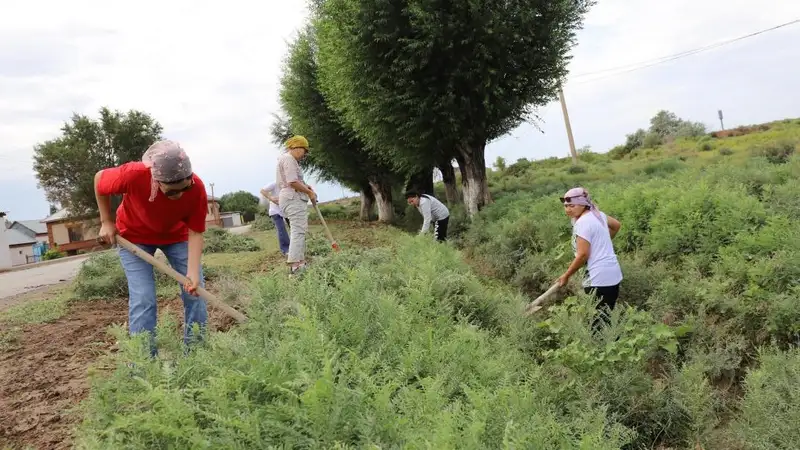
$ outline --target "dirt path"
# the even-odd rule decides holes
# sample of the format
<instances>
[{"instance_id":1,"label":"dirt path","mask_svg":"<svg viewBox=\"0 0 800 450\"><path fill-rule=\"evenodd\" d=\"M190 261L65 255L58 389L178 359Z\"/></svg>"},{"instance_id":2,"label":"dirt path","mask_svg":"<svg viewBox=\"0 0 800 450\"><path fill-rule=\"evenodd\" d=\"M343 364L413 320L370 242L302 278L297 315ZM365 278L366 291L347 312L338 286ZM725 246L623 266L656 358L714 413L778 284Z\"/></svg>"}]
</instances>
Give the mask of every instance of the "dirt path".
<instances>
[{"instance_id":1,"label":"dirt path","mask_svg":"<svg viewBox=\"0 0 800 450\"><path fill-rule=\"evenodd\" d=\"M89 393L88 370L101 354L115 351L115 343L107 331L110 325L127 323L127 303L123 300L111 301L81 302L73 304L67 315L52 323L25 325L14 347L0 354L0 416L0 448L29 446L39 449L71 449L71 432L79 417L71 412ZM209 309L211 330L228 329L232 321L215 310ZM172 300L159 302L159 314L170 312L182 319L182 305L178 298Z\"/></svg>"}]
</instances>

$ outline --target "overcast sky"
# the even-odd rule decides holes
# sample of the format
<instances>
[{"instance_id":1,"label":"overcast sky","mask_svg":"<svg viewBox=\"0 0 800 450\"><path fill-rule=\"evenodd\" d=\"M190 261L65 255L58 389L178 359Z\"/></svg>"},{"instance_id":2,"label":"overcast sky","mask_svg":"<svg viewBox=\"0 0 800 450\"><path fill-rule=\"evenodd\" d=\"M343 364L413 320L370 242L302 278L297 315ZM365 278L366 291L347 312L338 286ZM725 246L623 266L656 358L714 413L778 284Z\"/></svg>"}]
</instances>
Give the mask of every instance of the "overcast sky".
<instances>
[{"instance_id":1,"label":"overcast sky","mask_svg":"<svg viewBox=\"0 0 800 450\"><path fill-rule=\"evenodd\" d=\"M287 42L307 18L305 0L266 2L231 0L224 2L170 0L124 3L83 0L59 1L33 0L29 2L6 2L0 15L0 211L9 211L11 220L44 218L48 208L42 191L37 189L32 167L32 148L36 143L57 137L61 126L75 111L95 117L101 105L120 110L139 109L151 114L165 127L164 136L180 141L189 152L196 172L208 183L215 183L215 194L244 189L257 194L259 187L272 181L278 149L269 142L270 113L278 112L278 82ZM800 18L800 0L673 0L667 3L650 0L600 0L588 16L570 67L573 76L564 88L576 143L603 152L624 140L624 135L647 125L649 118L661 108L718 129L717 109L724 109L726 127L800 116L800 23L689 57L625 73L614 71L582 77L576 75L634 64L726 40ZM487 146L487 164L502 156L510 162L522 157L533 159L569 154L559 103L543 106L541 131L527 124ZM318 186L322 201L341 197L343 190L337 186Z\"/></svg>"}]
</instances>

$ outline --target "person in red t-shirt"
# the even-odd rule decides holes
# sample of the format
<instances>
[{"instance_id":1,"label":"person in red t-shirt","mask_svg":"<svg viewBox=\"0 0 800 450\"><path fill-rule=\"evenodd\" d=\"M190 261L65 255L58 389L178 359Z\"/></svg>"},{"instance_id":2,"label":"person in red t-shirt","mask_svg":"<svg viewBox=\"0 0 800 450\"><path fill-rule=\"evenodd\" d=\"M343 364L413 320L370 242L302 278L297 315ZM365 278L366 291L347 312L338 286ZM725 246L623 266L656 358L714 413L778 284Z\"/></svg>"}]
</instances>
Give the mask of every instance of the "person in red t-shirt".
<instances>
[{"instance_id":1,"label":"person in red t-shirt","mask_svg":"<svg viewBox=\"0 0 800 450\"><path fill-rule=\"evenodd\" d=\"M207 322L207 307L205 301L195 296L198 286L204 286L201 263L207 206L207 195L203 182L193 171L187 154L175 141L163 140L150 145L140 162L131 162L97 172L94 179L95 192L101 220L99 239L114 245L117 232L152 256L160 248L174 269L186 275L187 281L181 288L185 318L184 342L188 345L193 339L193 325L198 324L202 333L195 339L201 339ZM156 289L153 266L121 247L119 253L128 283L129 295L129 330L131 335L141 332L149 332L151 337L151 355L156 356L154 336L157 319ZM117 210L116 221L111 218L110 195L123 195L122 203Z\"/></svg>"}]
</instances>

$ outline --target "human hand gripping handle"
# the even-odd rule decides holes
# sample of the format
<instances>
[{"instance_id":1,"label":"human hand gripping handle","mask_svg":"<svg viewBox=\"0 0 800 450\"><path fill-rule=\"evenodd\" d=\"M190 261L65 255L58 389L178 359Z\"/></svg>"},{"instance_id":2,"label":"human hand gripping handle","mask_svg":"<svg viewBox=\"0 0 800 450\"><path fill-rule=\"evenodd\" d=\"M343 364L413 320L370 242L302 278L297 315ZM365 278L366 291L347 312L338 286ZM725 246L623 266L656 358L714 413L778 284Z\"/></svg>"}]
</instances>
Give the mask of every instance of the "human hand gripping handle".
<instances>
[{"instance_id":1,"label":"human hand gripping handle","mask_svg":"<svg viewBox=\"0 0 800 450\"><path fill-rule=\"evenodd\" d=\"M194 296L197 296L197 290L199 286L199 277L191 274L187 274L184 281L183 286L185 291Z\"/></svg>"},{"instance_id":2,"label":"human hand gripping handle","mask_svg":"<svg viewBox=\"0 0 800 450\"><path fill-rule=\"evenodd\" d=\"M115 238L118 232L114 223L109 221L102 223L98 236L98 241L113 245L117 242Z\"/></svg>"}]
</instances>

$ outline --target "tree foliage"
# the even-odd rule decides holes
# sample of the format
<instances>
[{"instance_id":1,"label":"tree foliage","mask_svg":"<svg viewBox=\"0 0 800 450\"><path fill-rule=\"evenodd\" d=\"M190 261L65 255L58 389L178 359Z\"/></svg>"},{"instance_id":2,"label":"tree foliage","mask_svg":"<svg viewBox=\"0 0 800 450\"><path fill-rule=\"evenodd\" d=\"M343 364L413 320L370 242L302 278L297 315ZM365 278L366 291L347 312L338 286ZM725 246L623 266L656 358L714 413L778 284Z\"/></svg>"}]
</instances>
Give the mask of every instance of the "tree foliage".
<instances>
[{"instance_id":1,"label":"tree foliage","mask_svg":"<svg viewBox=\"0 0 800 450\"><path fill-rule=\"evenodd\" d=\"M240 190L235 192L224 194L219 200L220 210L224 212L239 212L242 214L245 221L249 221L254 220L255 215L258 210L259 198L247 191Z\"/></svg>"},{"instance_id":2,"label":"tree foliage","mask_svg":"<svg viewBox=\"0 0 800 450\"><path fill-rule=\"evenodd\" d=\"M312 148L304 163L323 181L335 181L361 193L372 191L391 205L391 187L402 180L402 175L398 174L390 164L380 160L366 150L364 143L355 135L351 129L343 124L338 114L330 108L326 99L320 91L318 81L318 67L316 63L313 28L307 28L291 45L284 75L281 81L280 100L289 118L277 120L273 126L273 136L276 140L292 132L304 135L309 139Z\"/></svg>"},{"instance_id":3,"label":"tree foliage","mask_svg":"<svg viewBox=\"0 0 800 450\"><path fill-rule=\"evenodd\" d=\"M97 209L94 193L93 180L95 173L99 170L132 161L140 160L146 149L153 143L161 138L162 126L146 113L134 110L124 113L103 107L99 112L99 119L95 120L83 115L74 114L69 122L65 123L60 137L38 144L34 148L34 170L40 186L45 191L48 201L59 204L75 215L95 213Z\"/></svg>"},{"instance_id":4,"label":"tree foliage","mask_svg":"<svg viewBox=\"0 0 800 450\"><path fill-rule=\"evenodd\" d=\"M705 135L707 131L706 127L703 123L684 120L678 117L675 113L665 110L659 110L650 120L650 126L647 130L640 128L633 133L626 135L626 142L623 149L628 152L638 148L653 148L663 143L671 141L678 138L695 138Z\"/></svg>"},{"instance_id":5,"label":"tree foliage","mask_svg":"<svg viewBox=\"0 0 800 450\"><path fill-rule=\"evenodd\" d=\"M416 164L432 166L440 153L458 160L465 184L465 199L472 214L488 200L485 172L484 147L487 142L504 134L530 116L534 106L544 104L554 98L559 84L566 74L567 54L591 0L563 0L528 2L443 0L327 0L319 8L319 60L322 89L332 106L366 144L367 148L402 166Z\"/></svg>"}]
</instances>

